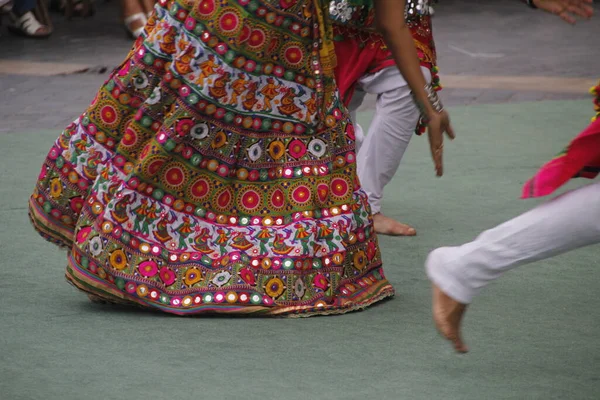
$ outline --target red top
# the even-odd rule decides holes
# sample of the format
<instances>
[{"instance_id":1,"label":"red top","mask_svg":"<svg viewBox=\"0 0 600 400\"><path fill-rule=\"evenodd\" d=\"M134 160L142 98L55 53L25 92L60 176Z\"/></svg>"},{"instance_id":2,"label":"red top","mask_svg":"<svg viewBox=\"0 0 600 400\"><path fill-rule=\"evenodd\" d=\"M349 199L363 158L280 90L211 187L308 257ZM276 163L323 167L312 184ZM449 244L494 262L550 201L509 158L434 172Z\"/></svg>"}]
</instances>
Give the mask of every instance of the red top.
<instances>
[{"instance_id":1,"label":"red top","mask_svg":"<svg viewBox=\"0 0 600 400\"><path fill-rule=\"evenodd\" d=\"M590 91L597 96L594 102L596 111L598 115L592 119L592 123L571 142L567 148L556 157L544 165L537 173L534 177L527 181L523 188L522 195L523 198L536 197L544 196L550 194L572 178L578 177L593 178L597 176L600 171L600 117L600 84Z\"/></svg>"},{"instance_id":2,"label":"red top","mask_svg":"<svg viewBox=\"0 0 600 400\"><path fill-rule=\"evenodd\" d=\"M354 27L334 24L335 46L337 59L336 78L343 101L347 105L352 96L356 83L363 75L376 72L384 68L396 65L390 53L386 46L381 35L371 30L360 30ZM436 65L436 54L431 23L431 17L427 15L418 18L407 23L411 31L418 54L422 66L433 70Z\"/></svg>"}]
</instances>

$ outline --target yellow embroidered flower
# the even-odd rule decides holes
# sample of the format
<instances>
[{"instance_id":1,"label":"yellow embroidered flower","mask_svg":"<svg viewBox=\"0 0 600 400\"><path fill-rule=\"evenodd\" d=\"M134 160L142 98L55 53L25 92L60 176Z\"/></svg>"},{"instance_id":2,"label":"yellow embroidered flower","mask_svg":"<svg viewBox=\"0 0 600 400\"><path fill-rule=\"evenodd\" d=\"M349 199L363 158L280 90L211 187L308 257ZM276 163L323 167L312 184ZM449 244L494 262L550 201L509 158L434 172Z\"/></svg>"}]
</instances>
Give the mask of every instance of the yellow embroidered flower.
<instances>
[{"instance_id":1,"label":"yellow embroidered flower","mask_svg":"<svg viewBox=\"0 0 600 400\"><path fill-rule=\"evenodd\" d=\"M202 279L202 274L200 270L196 268L190 268L185 272L184 282L187 286L191 286L201 281Z\"/></svg>"},{"instance_id":2,"label":"yellow embroidered flower","mask_svg":"<svg viewBox=\"0 0 600 400\"><path fill-rule=\"evenodd\" d=\"M62 192L62 186L61 182L59 178L55 178L51 180L50 187L50 196L55 199L57 199L61 196Z\"/></svg>"},{"instance_id":3,"label":"yellow embroidered flower","mask_svg":"<svg viewBox=\"0 0 600 400\"><path fill-rule=\"evenodd\" d=\"M285 289L285 287L284 282L280 279L276 277L273 277L267 281L264 288L265 288L265 292L271 297L275 299L282 295Z\"/></svg>"},{"instance_id":4,"label":"yellow embroidered flower","mask_svg":"<svg viewBox=\"0 0 600 400\"><path fill-rule=\"evenodd\" d=\"M360 250L355 253L353 259L355 268L360 271L365 267L367 263L367 259L366 255L364 251Z\"/></svg>"},{"instance_id":5,"label":"yellow embroidered flower","mask_svg":"<svg viewBox=\"0 0 600 400\"><path fill-rule=\"evenodd\" d=\"M226 145L227 143L227 136L224 131L219 131L215 136L210 146L214 149L218 149Z\"/></svg>"},{"instance_id":6,"label":"yellow embroidered flower","mask_svg":"<svg viewBox=\"0 0 600 400\"><path fill-rule=\"evenodd\" d=\"M110 265L114 268L118 270L122 270L126 268L127 266L127 258L125 254L121 249L116 249L118 250L113 251L110 256L109 259Z\"/></svg>"},{"instance_id":7,"label":"yellow embroidered flower","mask_svg":"<svg viewBox=\"0 0 600 400\"><path fill-rule=\"evenodd\" d=\"M268 148L268 152L272 159L277 160L279 160L285 153L285 145L280 141L276 140L271 143Z\"/></svg>"}]
</instances>

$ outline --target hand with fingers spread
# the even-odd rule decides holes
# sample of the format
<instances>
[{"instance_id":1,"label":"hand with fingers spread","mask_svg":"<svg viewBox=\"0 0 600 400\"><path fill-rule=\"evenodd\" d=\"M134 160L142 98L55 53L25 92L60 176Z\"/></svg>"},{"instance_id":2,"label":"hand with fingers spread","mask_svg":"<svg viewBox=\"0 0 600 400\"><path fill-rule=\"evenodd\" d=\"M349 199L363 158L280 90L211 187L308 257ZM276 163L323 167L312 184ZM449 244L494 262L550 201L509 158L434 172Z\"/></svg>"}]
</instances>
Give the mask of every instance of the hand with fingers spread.
<instances>
[{"instance_id":1,"label":"hand with fingers spread","mask_svg":"<svg viewBox=\"0 0 600 400\"><path fill-rule=\"evenodd\" d=\"M443 174L443 160L444 134L447 134L452 141L455 137L455 134L451 125L449 116L446 110L442 110L442 111L429 114L428 119L428 137L431 153L435 168L436 174L440 178Z\"/></svg>"},{"instance_id":2,"label":"hand with fingers spread","mask_svg":"<svg viewBox=\"0 0 600 400\"><path fill-rule=\"evenodd\" d=\"M593 15L594 11L592 5L594 0L533 0L526 2L531 6L556 15L565 21L572 24L576 23L578 17L588 19Z\"/></svg>"}]
</instances>

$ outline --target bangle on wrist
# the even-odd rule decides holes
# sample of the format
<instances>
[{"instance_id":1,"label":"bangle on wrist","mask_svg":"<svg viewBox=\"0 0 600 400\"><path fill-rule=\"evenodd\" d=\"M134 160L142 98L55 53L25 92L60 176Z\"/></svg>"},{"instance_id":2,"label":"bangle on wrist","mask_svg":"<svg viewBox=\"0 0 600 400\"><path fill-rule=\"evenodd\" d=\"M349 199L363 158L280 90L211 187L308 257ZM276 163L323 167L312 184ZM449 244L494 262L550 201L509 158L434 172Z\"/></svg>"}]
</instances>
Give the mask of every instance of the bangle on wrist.
<instances>
[{"instance_id":1,"label":"bangle on wrist","mask_svg":"<svg viewBox=\"0 0 600 400\"><path fill-rule=\"evenodd\" d=\"M427 95L428 100L433 110L434 111L439 113L444 109L442 104L436 92L433 88L431 84L427 84L424 88ZM421 113L422 118L425 122L429 120L426 107L418 100L416 98L413 93L414 100Z\"/></svg>"}]
</instances>

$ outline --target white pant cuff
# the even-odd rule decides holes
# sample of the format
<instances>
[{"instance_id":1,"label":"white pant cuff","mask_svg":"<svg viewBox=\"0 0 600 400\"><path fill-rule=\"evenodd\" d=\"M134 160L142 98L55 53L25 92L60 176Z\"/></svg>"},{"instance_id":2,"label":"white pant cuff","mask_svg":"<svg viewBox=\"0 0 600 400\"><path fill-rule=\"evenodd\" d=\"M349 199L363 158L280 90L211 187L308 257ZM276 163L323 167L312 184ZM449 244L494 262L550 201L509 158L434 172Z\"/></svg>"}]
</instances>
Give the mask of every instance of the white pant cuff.
<instances>
[{"instance_id":1,"label":"white pant cuff","mask_svg":"<svg viewBox=\"0 0 600 400\"><path fill-rule=\"evenodd\" d=\"M426 262L426 268L429 279L443 292L453 299L464 304L470 304L473 298L476 294L474 290L466 285L453 273L453 269L449 263L445 262L444 253L453 248L438 248L430 253Z\"/></svg>"}]
</instances>

